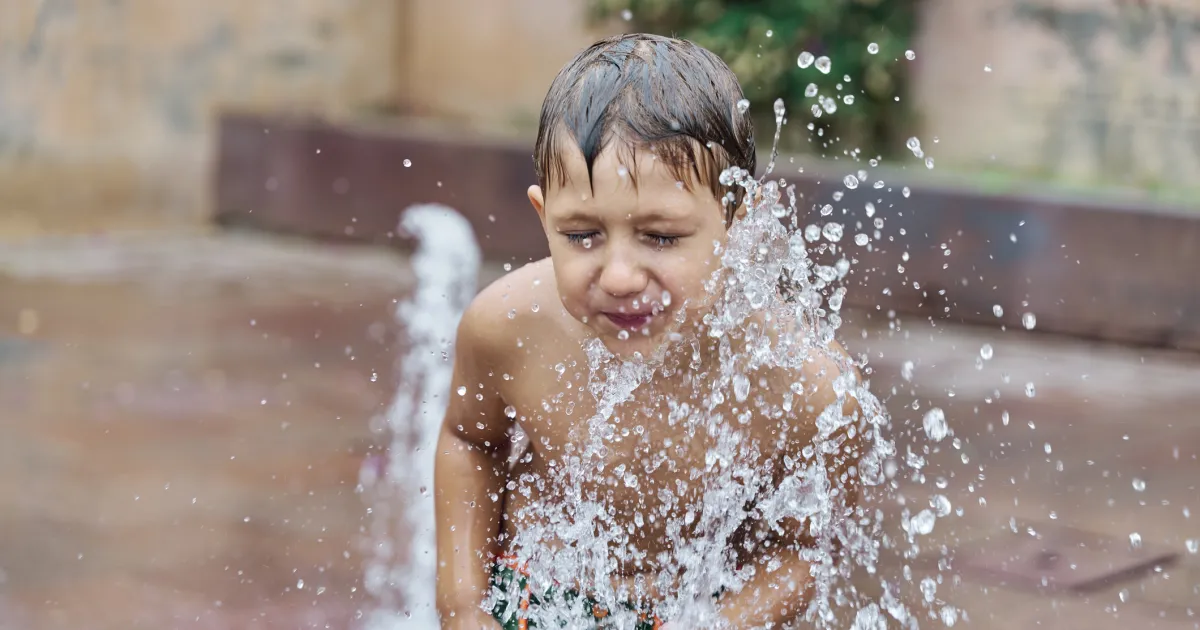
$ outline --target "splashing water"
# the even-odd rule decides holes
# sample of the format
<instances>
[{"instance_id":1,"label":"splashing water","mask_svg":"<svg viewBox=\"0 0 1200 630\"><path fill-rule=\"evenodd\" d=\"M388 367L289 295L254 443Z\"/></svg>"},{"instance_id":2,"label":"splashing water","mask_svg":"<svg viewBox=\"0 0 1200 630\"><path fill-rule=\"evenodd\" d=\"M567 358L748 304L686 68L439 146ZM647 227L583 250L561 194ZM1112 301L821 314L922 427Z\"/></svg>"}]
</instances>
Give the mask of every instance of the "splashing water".
<instances>
[{"instance_id":1,"label":"splashing water","mask_svg":"<svg viewBox=\"0 0 1200 630\"><path fill-rule=\"evenodd\" d=\"M435 204L412 206L403 213L399 229L416 239L416 249L411 258L415 282L414 294L399 304L395 314L408 346L400 362L401 383L386 416L386 428L391 438L389 452L394 455L383 468L369 464L362 469L360 486L371 508L370 557L365 578L366 589L377 599L378 606L364 626L374 630L428 629L438 627L435 599L436 558L433 487L435 446L439 427L446 409L445 393L450 391L452 367L446 357L463 311L475 295L481 257L469 222L450 208Z\"/></svg>"},{"instance_id":2,"label":"splashing water","mask_svg":"<svg viewBox=\"0 0 1200 630\"><path fill-rule=\"evenodd\" d=\"M514 520L523 523L504 544L530 576L532 592L546 592L553 585L587 585L588 596L609 613L604 627L634 628L640 614L628 603L652 601L655 614L683 627L724 628L713 594L738 592L759 571L772 572L777 564L739 566L737 549L747 544L744 524L756 522L777 533L803 526L808 544L793 553L808 564L812 579L803 619L819 627L883 628L890 618L904 628L919 628L918 615L899 599L899 578L914 584L921 580L906 565L903 578L876 573L880 548L892 548L914 558L920 542L952 508L944 496L931 497L931 509L901 512L900 534L888 536L880 510L847 504L847 481L880 498L895 494L897 468L888 415L860 375L861 365L834 349L845 277L852 266L839 243L843 227L833 222L800 228L795 190L783 181L759 181L736 167L721 174L722 185L740 184L747 192L747 213L730 228L719 266L706 285L709 301L698 334L672 336L677 352L618 359L597 338L587 343L587 392L595 399L595 413L579 423L577 439L544 475L523 474L509 482L509 490L529 497L532 488L558 487L560 500L524 504ZM813 358L833 361L840 375L832 382L836 400L817 411L816 428L788 425L794 408L807 403L805 383L799 377L781 391L771 391L749 376L771 371L799 375ZM771 418L781 444L792 434L804 436L803 457L773 461L763 453L773 445L750 437L755 418ZM577 600L549 595L532 605L544 627L582 628ZM495 586L484 607L489 610L507 601L506 615L515 614L522 588L515 580L507 587ZM677 465L688 482L650 490L637 477ZM688 445L652 441L641 423L659 422L686 431ZM638 530L650 528L669 539L668 551L651 555L639 545ZM959 618L959 610L926 597L927 616L951 625ZM940 409L924 420L930 438L940 440L951 434ZM849 577L866 572L882 586L882 597L860 592ZM658 393L654 384L682 373L691 392ZM596 488L636 488L640 496L633 506L617 504L613 492ZM611 579L628 566L655 566L630 583ZM639 405L648 391L655 401L640 409L627 408L639 390ZM917 477L924 461L910 452L906 463ZM699 360L705 347L715 347L716 366ZM831 475L835 463L852 461L849 474ZM636 452L610 469L612 452ZM695 447L704 448L703 457L674 457ZM777 124L783 124L783 102L776 103ZM842 448L857 439L857 451ZM773 169L776 146L766 173Z\"/></svg>"}]
</instances>

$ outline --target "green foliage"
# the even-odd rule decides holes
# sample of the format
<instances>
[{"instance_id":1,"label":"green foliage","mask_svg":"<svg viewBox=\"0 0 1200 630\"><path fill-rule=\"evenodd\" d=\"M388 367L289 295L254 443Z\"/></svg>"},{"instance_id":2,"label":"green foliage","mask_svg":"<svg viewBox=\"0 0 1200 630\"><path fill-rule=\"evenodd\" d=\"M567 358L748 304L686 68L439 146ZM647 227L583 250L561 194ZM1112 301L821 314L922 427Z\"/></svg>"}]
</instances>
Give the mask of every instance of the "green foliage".
<instances>
[{"instance_id":1,"label":"green foliage","mask_svg":"<svg viewBox=\"0 0 1200 630\"><path fill-rule=\"evenodd\" d=\"M904 139L911 135L914 115L905 93L912 61L905 58L915 29L917 0L589 0L592 19L599 21L627 19L628 30L661 34L691 40L721 56L738 76L749 99L760 145L770 142L774 129L773 101L783 97L789 115L781 144L783 149L832 156L859 149L863 158L896 156L904 151ZM833 68L827 75L812 65L799 69L796 60L802 51L831 58ZM817 96L805 96L810 84L816 84ZM836 111L830 115L821 105L836 104ZM872 42L879 47L874 55L867 49ZM814 116L814 106L822 111Z\"/></svg>"}]
</instances>

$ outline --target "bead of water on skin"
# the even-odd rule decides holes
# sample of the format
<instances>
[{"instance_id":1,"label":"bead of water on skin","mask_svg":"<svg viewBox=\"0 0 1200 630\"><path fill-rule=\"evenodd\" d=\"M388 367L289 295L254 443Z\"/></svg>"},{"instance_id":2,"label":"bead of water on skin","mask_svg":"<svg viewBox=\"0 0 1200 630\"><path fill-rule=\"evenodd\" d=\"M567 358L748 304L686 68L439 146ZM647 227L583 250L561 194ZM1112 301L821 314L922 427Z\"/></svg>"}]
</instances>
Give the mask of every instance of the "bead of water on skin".
<instances>
[{"instance_id":1,"label":"bead of water on skin","mask_svg":"<svg viewBox=\"0 0 1200 630\"><path fill-rule=\"evenodd\" d=\"M536 313L540 310L540 306L537 303L533 303L531 307L532 312Z\"/></svg>"},{"instance_id":2,"label":"bead of water on skin","mask_svg":"<svg viewBox=\"0 0 1200 630\"><path fill-rule=\"evenodd\" d=\"M467 390L465 386L459 386L456 391L459 396L464 396L467 392Z\"/></svg>"},{"instance_id":3,"label":"bead of water on skin","mask_svg":"<svg viewBox=\"0 0 1200 630\"><path fill-rule=\"evenodd\" d=\"M854 238L855 244L861 247L865 247L869 242L869 237L867 234L859 233Z\"/></svg>"},{"instance_id":4,"label":"bead of water on skin","mask_svg":"<svg viewBox=\"0 0 1200 630\"><path fill-rule=\"evenodd\" d=\"M750 106L750 101L746 99L741 99L737 102L736 106L739 113L746 113Z\"/></svg>"},{"instance_id":5,"label":"bead of water on skin","mask_svg":"<svg viewBox=\"0 0 1200 630\"><path fill-rule=\"evenodd\" d=\"M1036 393L1035 385L1031 382L1027 382L1025 386L1025 393L1027 397L1031 398L1035 397Z\"/></svg>"},{"instance_id":6,"label":"bead of water on skin","mask_svg":"<svg viewBox=\"0 0 1200 630\"><path fill-rule=\"evenodd\" d=\"M984 360L988 360L992 359L994 352L992 346L989 344L984 344L980 350L980 355Z\"/></svg>"},{"instance_id":7,"label":"bead of water on skin","mask_svg":"<svg viewBox=\"0 0 1200 630\"><path fill-rule=\"evenodd\" d=\"M1002 317L1004 313L1002 306L998 304L993 306L992 310L995 317Z\"/></svg>"},{"instance_id":8,"label":"bead of water on skin","mask_svg":"<svg viewBox=\"0 0 1200 630\"><path fill-rule=\"evenodd\" d=\"M814 63L815 59L814 55L808 51L804 51L799 54L797 58L797 64L799 68L807 68Z\"/></svg>"},{"instance_id":9,"label":"bead of water on skin","mask_svg":"<svg viewBox=\"0 0 1200 630\"><path fill-rule=\"evenodd\" d=\"M505 407L504 412L505 416L512 419L516 418L517 414L517 410L512 406L510 405Z\"/></svg>"},{"instance_id":10,"label":"bead of water on skin","mask_svg":"<svg viewBox=\"0 0 1200 630\"><path fill-rule=\"evenodd\" d=\"M1008 426L1010 421L1010 415L1008 411L1003 411L1001 417L1003 426Z\"/></svg>"},{"instance_id":11,"label":"bead of water on skin","mask_svg":"<svg viewBox=\"0 0 1200 630\"><path fill-rule=\"evenodd\" d=\"M867 49L868 53L873 55L879 53L879 47L877 43L872 42L868 44Z\"/></svg>"},{"instance_id":12,"label":"bead of water on skin","mask_svg":"<svg viewBox=\"0 0 1200 630\"><path fill-rule=\"evenodd\" d=\"M1136 477L1132 479L1132 485L1133 489L1137 492L1143 492L1146 488L1146 484L1144 480Z\"/></svg>"},{"instance_id":13,"label":"bead of water on skin","mask_svg":"<svg viewBox=\"0 0 1200 630\"><path fill-rule=\"evenodd\" d=\"M906 50L905 55L906 59L910 60L910 61L915 59L916 55L914 51L912 50Z\"/></svg>"},{"instance_id":14,"label":"bead of water on skin","mask_svg":"<svg viewBox=\"0 0 1200 630\"><path fill-rule=\"evenodd\" d=\"M923 427L927 435L931 440L938 441L945 439L948 434L948 428L945 417L944 411L937 407L933 407L925 413L923 420Z\"/></svg>"},{"instance_id":15,"label":"bead of water on skin","mask_svg":"<svg viewBox=\"0 0 1200 630\"><path fill-rule=\"evenodd\" d=\"M1133 549L1137 549L1141 548L1142 544L1142 538L1139 533L1135 532L1129 535L1130 547Z\"/></svg>"},{"instance_id":16,"label":"bead of water on skin","mask_svg":"<svg viewBox=\"0 0 1200 630\"><path fill-rule=\"evenodd\" d=\"M816 69L824 74L828 74L831 69L831 60L826 56L822 56L815 59L814 66Z\"/></svg>"},{"instance_id":17,"label":"bead of water on skin","mask_svg":"<svg viewBox=\"0 0 1200 630\"><path fill-rule=\"evenodd\" d=\"M628 340L629 336L629 330L624 330L619 331L617 335L618 339L623 341Z\"/></svg>"},{"instance_id":18,"label":"bead of water on skin","mask_svg":"<svg viewBox=\"0 0 1200 630\"><path fill-rule=\"evenodd\" d=\"M1200 539L1186 539L1185 542L1185 547L1190 554L1200 554Z\"/></svg>"},{"instance_id":19,"label":"bead of water on skin","mask_svg":"<svg viewBox=\"0 0 1200 630\"><path fill-rule=\"evenodd\" d=\"M670 306L672 302L672 297L669 291L663 291L661 298L661 302L664 307Z\"/></svg>"},{"instance_id":20,"label":"bead of water on skin","mask_svg":"<svg viewBox=\"0 0 1200 630\"><path fill-rule=\"evenodd\" d=\"M1036 326L1037 321L1036 316L1032 313L1027 312L1022 315L1022 323L1023 327L1027 330L1033 330Z\"/></svg>"}]
</instances>

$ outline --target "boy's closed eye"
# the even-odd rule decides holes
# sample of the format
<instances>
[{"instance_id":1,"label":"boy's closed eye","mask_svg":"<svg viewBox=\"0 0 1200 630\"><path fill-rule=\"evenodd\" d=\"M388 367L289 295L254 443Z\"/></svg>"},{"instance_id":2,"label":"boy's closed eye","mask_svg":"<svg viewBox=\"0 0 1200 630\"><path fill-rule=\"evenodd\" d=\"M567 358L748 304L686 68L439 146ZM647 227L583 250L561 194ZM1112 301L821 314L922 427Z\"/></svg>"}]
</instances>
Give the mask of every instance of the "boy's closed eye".
<instances>
[{"instance_id":1,"label":"boy's closed eye","mask_svg":"<svg viewBox=\"0 0 1200 630\"><path fill-rule=\"evenodd\" d=\"M678 235L674 235L653 233L647 233L642 236L649 243L658 247L665 247L677 244L682 237ZM565 233L564 235L570 243L575 244L586 245L589 241L593 241L599 236L599 232L595 231L588 231L584 232L575 232Z\"/></svg>"}]
</instances>

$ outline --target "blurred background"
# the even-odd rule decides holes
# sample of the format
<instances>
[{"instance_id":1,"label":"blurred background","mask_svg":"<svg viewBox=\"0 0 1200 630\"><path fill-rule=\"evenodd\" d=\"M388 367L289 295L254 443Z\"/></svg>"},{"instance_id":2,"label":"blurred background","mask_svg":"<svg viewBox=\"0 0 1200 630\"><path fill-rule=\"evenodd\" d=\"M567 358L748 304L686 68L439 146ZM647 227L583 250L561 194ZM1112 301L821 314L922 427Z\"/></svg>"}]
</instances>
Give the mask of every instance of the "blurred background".
<instances>
[{"instance_id":1,"label":"blurred background","mask_svg":"<svg viewBox=\"0 0 1200 630\"><path fill-rule=\"evenodd\" d=\"M359 491L360 470L390 453L382 416L402 378L395 365L405 341L393 310L413 287L409 243L395 233L400 212L412 203L445 202L471 220L486 259L482 283L545 253L545 239L525 200L538 111L549 82L573 54L604 34L643 30L691 38L726 58L744 84L764 156L770 151L775 98L788 106L776 174L797 185L804 213L828 203L871 244L856 248L842 333L850 350L868 360L873 389L887 398L902 453L931 404L943 408L960 443L928 454L925 472L959 510L938 525L923 557L888 559L882 571L928 566L943 578L937 597L967 611L957 622L987 628L1200 628L1200 411L1200 6L1192 0L393 0L7 0L0 5L0 628L357 628L375 604L363 587L372 502ZM930 487L911 479L901 489L909 504L927 502ZM831 58L829 73L798 60L804 52Z\"/></svg>"}]
</instances>

